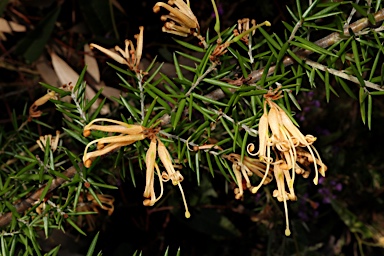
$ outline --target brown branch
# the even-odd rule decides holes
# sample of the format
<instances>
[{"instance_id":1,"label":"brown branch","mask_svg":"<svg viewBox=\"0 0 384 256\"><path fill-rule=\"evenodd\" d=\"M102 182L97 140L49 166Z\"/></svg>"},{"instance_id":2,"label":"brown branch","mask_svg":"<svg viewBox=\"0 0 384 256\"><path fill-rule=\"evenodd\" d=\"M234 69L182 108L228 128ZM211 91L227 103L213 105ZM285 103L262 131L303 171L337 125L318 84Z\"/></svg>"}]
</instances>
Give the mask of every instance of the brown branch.
<instances>
[{"instance_id":1,"label":"brown branch","mask_svg":"<svg viewBox=\"0 0 384 256\"><path fill-rule=\"evenodd\" d=\"M368 18L363 18L353 23L344 29L343 33L334 32L327 36L314 42L317 45L323 48L328 47L342 40L343 35L348 37L349 33L349 28L355 33L359 32L370 25ZM263 68L256 70L252 71L248 76L243 82L246 84L254 84L255 82L260 80L264 72L265 68ZM220 89L216 89L210 93L203 96L215 100L219 100L225 97L224 92ZM304 59L313 53L311 50L301 49L295 53L298 57ZM375 21L378 23L384 20L384 8L374 14ZM282 63L286 67L293 64L295 61L289 56L285 56ZM275 72L276 66L271 66L267 73L267 77Z\"/></svg>"},{"instance_id":2,"label":"brown branch","mask_svg":"<svg viewBox=\"0 0 384 256\"><path fill-rule=\"evenodd\" d=\"M41 187L37 190L31 195L27 198L18 203L13 205L14 206L17 213L23 213L35 203L38 202L43 191L47 185L47 183ZM48 190L48 194L70 179L76 174L76 168L73 166L63 172L63 176L64 175L69 179L66 179L59 177L53 180ZM12 212L8 212L0 216L0 227L3 227L7 225L11 222L12 218ZM77 165L81 168L83 167L82 162Z\"/></svg>"},{"instance_id":3,"label":"brown branch","mask_svg":"<svg viewBox=\"0 0 384 256\"><path fill-rule=\"evenodd\" d=\"M362 30L370 25L368 18L362 18L344 29L343 33L335 32L325 37L314 42L317 45L323 48L328 47L342 40L343 36L349 36L349 29L351 29L354 33L358 32ZM262 68L251 72L244 82L248 84L252 84L261 79L264 72L264 68ZM374 14L375 21L378 23L384 20L384 8ZM312 51L303 49L296 52L296 55L300 57L300 58L304 58L308 56L314 52ZM288 66L296 62L289 56L285 56L283 60L284 66ZM276 66L271 66L268 71L267 76L269 76L275 72Z\"/></svg>"}]
</instances>

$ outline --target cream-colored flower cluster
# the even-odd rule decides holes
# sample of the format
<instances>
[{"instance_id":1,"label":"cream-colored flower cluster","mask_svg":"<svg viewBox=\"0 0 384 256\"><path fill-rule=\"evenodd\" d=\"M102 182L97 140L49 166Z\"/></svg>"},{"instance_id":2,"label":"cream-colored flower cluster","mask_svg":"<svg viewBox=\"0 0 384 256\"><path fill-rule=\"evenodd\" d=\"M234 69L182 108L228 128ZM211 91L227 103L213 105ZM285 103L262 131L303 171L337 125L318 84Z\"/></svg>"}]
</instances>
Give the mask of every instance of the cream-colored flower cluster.
<instances>
[{"instance_id":1,"label":"cream-colored flower cluster","mask_svg":"<svg viewBox=\"0 0 384 256\"><path fill-rule=\"evenodd\" d=\"M207 44L204 38L200 33L200 26L197 19L191 9L189 5L189 0L187 4L182 0L169 0L168 4L161 2L157 2L153 8L153 11L156 13L160 12L160 7L162 7L168 11L169 11L169 14L161 16L161 20L165 22L163 28L162 26L162 31L168 33L185 37L192 35L198 38L205 48L207 48Z\"/></svg>"},{"instance_id":2,"label":"cream-colored flower cluster","mask_svg":"<svg viewBox=\"0 0 384 256\"><path fill-rule=\"evenodd\" d=\"M189 219L190 215L182 187L180 183L183 181L183 177L178 170L177 172L173 165L171 157L167 149L160 139L154 136L153 136L150 143L150 146L146 154L146 165L147 169L146 176L146 184L144 194L145 199L143 204L147 206L153 206L161 197L163 193L163 183L171 180L173 185L179 187L183 200L185 208L185 217ZM160 196L156 199L154 188L154 171L155 167L157 172L160 184L161 190ZM156 157L157 153L166 171L160 175L160 171L158 166L156 162Z\"/></svg>"},{"instance_id":3,"label":"cream-colored flower cluster","mask_svg":"<svg viewBox=\"0 0 384 256\"><path fill-rule=\"evenodd\" d=\"M91 167L93 161L96 157L105 155L123 146L126 146L147 138L151 140L146 155L146 183L144 193L144 199L143 204L146 206L152 206L163 196L163 182L171 180L173 185L178 186L181 192L185 208L185 215L188 219L190 215L181 184L184 178L173 166L172 159L167 149L161 140L157 137L158 129L147 128L140 125L134 125L110 119L103 118L99 118L94 120L84 127L83 134L86 137L90 136L92 130L114 133L118 133L118 135L113 135L94 140L88 143L84 151L83 158L84 166L88 168ZM155 172L156 168L161 189L159 197L156 197L154 188ZM166 171L161 173L156 161L157 153ZM113 123L113 125L102 125L94 124L97 122L106 122ZM91 152L88 151L90 146L97 144L95 151Z\"/></svg>"},{"instance_id":4,"label":"cream-colored flower cluster","mask_svg":"<svg viewBox=\"0 0 384 256\"><path fill-rule=\"evenodd\" d=\"M55 152L58 146L60 138L60 131L57 130L56 132L56 136L54 137L50 134L42 136L39 137L39 140L36 140L37 145L39 146L42 151L45 151L46 146L49 141L50 148L51 148L53 152Z\"/></svg>"},{"instance_id":5,"label":"cream-colored flower cluster","mask_svg":"<svg viewBox=\"0 0 384 256\"><path fill-rule=\"evenodd\" d=\"M246 188L255 193L264 185L270 183L274 176L278 187L273 193L277 200L284 203L286 218L286 235L290 234L288 219L287 200L297 200L294 190L295 175L301 175L307 178L313 165L315 172L314 184L318 184L318 173L324 176L327 168L321 160L320 156L313 145L317 138L311 135L303 135L286 111L275 102L281 97L282 90L279 86L276 90L270 90L264 97L263 113L259 121L259 148L256 153L252 153L255 148L253 144L248 145L247 151L252 156L258 155L258 159L234 154L224 155L222 156L232 162L232 168L238 186L235 190L235 198L242 199L244 192L243 181L244 179ZM90 167L95 157L104 155L116 149L133 143L140 140L150 139L150 144L146 154L146 183L144 193L144 205L152 206L163 196L163 182L171 180L173 184L179 186L185 206L187 219L190 215L181 185L183 177L173 166L171 157L168 151L157 135L157 131L138 125L131 125L118 121L103 119L97 119L84 127L84 136L89 136L91 130L96 130L120 134L94 140L87 145L84 152L83 160L85 167ZM200 34L200 26L189 5L189 1L177 0L169 0L168 3L157 2L153 8L154 13L159 13L162 7L170 13L161 16L161 20L165 22L162 31L185 37L189 35L197 36L207 49L206 41ZM253 20L241 18L238 22L238 29L234 29L234 37L225 42L221 42L221 37L217 40L217 44L210 56L210 61L220 64L219 57L226 53L230 44L242 40L249 48L250 61L253 62L251 37L259 26L271 26L269 21L258 24ZM98 49L120 63L126 65L137 74L143 74L139 67L143 46L143 27L140 27L140 34L136 35L137 43L136 49L130 40L125 40L125 50L115 46L115 52L94 44L90 46ZM156 197L154 187L155 169L157 173L161 189L160 195ZM249 177L255 174L262 179L257 186L253 186ZM161 173L156 161L158 155L167 172ZM94 124L98 121L107 121L116 124L107 126ZM97 142L97 151L88 152L89 147Z\"/></svg>"},{"instance_id":6,"label":"cream-colored flower cluster","mask_svg":"<svg viewBox=\"0 0 384 256\"><path fill-rule=\"evenodd\" d=\"M165 32L170 33L177 35L186 37L187 36L194 33L199 33L200 27L197 19L190 8L188 4L187 4L182 0L169 0L168 4L161 2L157 2L153 8L154 13L158 13L161 7L165 8L170 13L167 15L162 15L161 18L162 21L166 21L162 29L164 33ZM174 4L177 7L173 7Z\"/></svg>"},{"instance_id":7,"label":"cream-colored flower cluster","mask_svg":"<svg viewBox=\"0 0 384 256\"><path fill-rule=\"evenodd\" d=\"M327 168L321 160L320 156L314 146L312 145L317 138L309 134L304 136L284 110L277 104L273 102L281 97L281 91L279 86L276 90L270 90L264 97L264 112L259 121L259 149L255 154L251 153L254 149L254 144L248 145L248 153L255 156L259 156L259 160L266 164L265 174L259 186L252 188L252 192L256 193L257 191L265 181L270 179L270 170L273 166L273 172L277 185L277 190L273 191L273 195L279 202L283 201L286 214L286 235L290 234L288 219L287 200L297 200L294 190L295 173L307 178L310 171L310 165L314 165L315 173L314 184L318 184L318 173L324 176ZM285 184L289 185L287 193Z\"/></svg>"}]
</instances>

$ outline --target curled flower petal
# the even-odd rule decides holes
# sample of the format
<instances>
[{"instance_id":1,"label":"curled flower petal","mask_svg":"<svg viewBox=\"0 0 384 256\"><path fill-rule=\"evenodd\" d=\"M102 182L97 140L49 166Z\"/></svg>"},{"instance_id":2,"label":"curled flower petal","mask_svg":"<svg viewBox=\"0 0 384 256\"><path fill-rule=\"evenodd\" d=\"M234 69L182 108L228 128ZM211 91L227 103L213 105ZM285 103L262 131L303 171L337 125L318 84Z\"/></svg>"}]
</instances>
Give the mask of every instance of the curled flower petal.
<instances>
[{"instance_id":1,"label":"curled flower petal","mask_svg":"<svg viewBox=\"0 0 384 256\"><path fill-rule=\"evenodd\" d=\"M83 135L86 137L90 135L90 131L92 130L96 130L108 132L113 132L125 134L132 135L143 133L146 129L146 128L140 125L134 125L111 119L103 118L99 118L95 119L84 127ZM104 122L102 121L113 123L117 125L96 125L93 123L98 122Z\"/></svg>"},{"instance_id":2,"label":"curled flower petal","mask_svg":"<svg viewBox=\"0 0 384 256\"><path fill-rule=\"evenodd\" d=\"M244 193L243 189L242 180L242 176L240 170L241 169L239 165L237 163L233 163L232 168L236 178L236 181L238 186L238 190L235 191L236 195L235 196L236 199L240 199L242 198Z\"/></svg>"},{"instance_id":3,"label":"curled flower petal","mask_svg":"<svg viewBox=\"0 0 384 256\"><path fill-rule=\"evenodd\" d=\"M123 146L129 145L139 140L142 140L146 138L146 135L142 134L137 134L133 135L125 135L113 136L94 140L87 144L87 145L84 151L83 159L84 165L88 168L89 168L92 162L91 158L107 154L113 150ZM100 143L102 144L107 143L111 143L110 144L97 150L93 152L88 152L88 148L91 147L89 146L96 143Z\"/></svg>"},{"instance_id":4,"label":"curled flower petal","mask_svg":"<svg viewBox=\"0 0 384 256\"><path fill-rule=\"evenodd\" d=\"M266 152L268 137L268 114L265 112L264 112L259 121L258 133L259 139L259 150L255 153L251 153L249 150L248 153L253 156L258 155L259 155L259 158L262 158L266 156Z\"/></svg>"}]
</instances>

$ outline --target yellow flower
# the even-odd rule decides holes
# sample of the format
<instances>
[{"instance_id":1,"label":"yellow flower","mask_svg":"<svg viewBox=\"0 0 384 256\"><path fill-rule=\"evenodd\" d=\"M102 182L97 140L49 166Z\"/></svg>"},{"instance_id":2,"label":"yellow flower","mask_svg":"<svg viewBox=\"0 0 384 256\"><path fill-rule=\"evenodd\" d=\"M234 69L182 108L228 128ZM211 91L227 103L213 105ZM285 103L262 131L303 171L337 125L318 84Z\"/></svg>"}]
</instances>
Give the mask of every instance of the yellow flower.
<instances>
[{"instance_id":1,"label":"yellow flower","mask_svg":"<svg viewBox=\"0 0 384 256\"><path fill-rule=\"evenodd\" d=\"M124 134L128 134L130 135L143 133L146 129L146 128L140 125L134 125L111 119L103 118L96 118L84 127L83 131L83 135L86 137L90 135L91 130L96 130L108 132L116 132ZM116 124L114 125L95 125L96 122L108 122Z\"/></svg>"},{"instance_id":2,"label":"yellow flower","mask_svg":"<svg viewBox=\"0 0 384 256\"><path fill-rule=\"evenodd\" d=\"M163 28L162 26L162 31L168 33L185 37L192 35L199 39L204 48L208 47L204 37L200 33L200 27L197 19L190 8L188 0L188 4L181 0L169 0L168 4L161 2L157 2L153 8L154 13L158 13L161 7L165 8L170 13L167 15L162 15L161 20L165 22ZM175 5L175 7L172 6Z\"/></svg>"},{"instance_id":3,"label":"yellow flower","mask_svg":"<svg viewBox=\"0 0 384 256\"><path fill-rule=\"evenodd\" d=\"M159 129L153 129L144 127L140 125L133 125L110 119L100 118L94 120L84 127L83 134L86 137L90 135L92 130L114 133L121 133L118 135L110 136L94 140L88 143L84 151L83 160L84 166L89 168L96 157L104 155L118 148L132 144L140 140L147 138L151 140L150 145L146 153L146 182L143 195L144 197L143 205L148 206L152 206L163 196L163 183L171 179L174 186L178 185L181 192L186 211L185 212L186 219L190 217L190 215L181 184L183 177L180 172L175 170L172 164L172 160L170 155L164 144L156 137ZM154 187L154 178L155 168L158 176L161 189L160 195L156 198ZM157 153L166 170L166 172L161 173L156 161ZM93 144L97 144L97 150L88 153L88 148ZM106 122L113 123L113 125L97 125L96 122Z\"/></svg>"},{"instance_id":4,"label":"yellow flower","mask_svg":"<svg viewBox=\"0 0 384 256\"><path fill-rule=\"evenodd\" d=\"M147 150L146 157L146 168L147 166L146 175L146 184L143 196L146 198L148 198L143 201L144 206L152 206L162 197L163 193L163 182L162 177L160 173L160 171L156 163L156 138L152 138L151 140L149 149ZM156 168L157 172L160 182L161 191L160 196L156 199L154 188L154 170Z\"/></svg>"},{"instance_id":5,"label":"yellow flower","mask_svg":"<svg viewBox=\"0 0 384 256\"><path fill-rule=\"evenodd\" d=\"M279 201L283 201L285 207L287 228L286 229L286 235L290 234L286 201L289 200L295 201L297 198L294 191L294 186L295 174L303 175L304 178L308 177L310 170L310 165L314 165L315 173L314 184L318 184L318 173L324 176L327 168L322 161L318 152L312 144L316 141L316 137L309 135L304 136L284 110L277 104L273 101L282 97L280 87L275 90L270 90L265 96L263 114L259 122L259 150L255 153L251 153L254 149L254 145L250 144L247 149L248 153L254 156L258 155L260 160L267 164L265 174L260 184L256 187L252 188L252 192L256 192L262 185L270 170L270 165L273 165L273 171L276 181L278 189L274 191L274 195ZM289 193L285 191L285 181L288 185ZM274 160L271 156L271 149L274 154ZM291 169L291 175L289 172Z\"/></svg>"},{"instance_id":6,"label":"yellow flower","mask_svg":"<svg viewBox=\"0 0 384 256\"><path fill-rule=\"evenodd\" d=\"M163 182L168 182L166 181L172 180L172 184L175 186L179 186L182 196L185 208L185 217L188 218L190 217L190 212L189 212L184 193L182 187L180 183L183 181L183 177L179 171L175 171L170 154L160 139L156 138L156 134L152 134L149 148L146 154L146 184L143 196L146 198L142 203L146 206L152 206L162 197L163 193ZM156 198L154 188L154 171L155 167L157 172L160 184L161 190L159 197ZM157 153L166 170L166 171L161 174L158 166L156 163L156 159Z\"/></svg>"},{"instance_id":7,"label":"yellow flower","mask_svg":"<svg viewBox=\"0 0 384 256\"><path fill-rule=\"evenodd\" d=\"M177 35L186 37L190 34L194 34L195 33L199 34L199 28L200 30L199 24L195 16L189 6L182 0L169 0L168 4L161 2L157 2L153 8L153 12L157 13L160 11L160 7L164 8L170 12L169 15L165 15L161 16L161 20L164 21L171 20L166 22L162 29L164 33L165 32L170 33ZM176 8L171 6L176 5Z\"/></svg>"},{"instance_id":8,"label":"yellow flower","mask_svg":"<svg viewBox=\"0 0 384 256\"><path fill-rule=\"evenodd\" d=\"M139 26L140 33L134 36L137 41L135 50L134 43L130 40L125 40L125 48L124 50L117 46L115 47L115 51L112 51L96 44L90 44L90 49L95 48L112 58L119 63L127 65L133 72L138 73L144 73L139 67L140 61L142 56L143 44L143 36L144 26Z\"/></svg>"},{"instance_id":9,"label":"yellow flower","mask_svg":"<svg viewBox=\"0 0 384 256\"><path fill-rule=\"evenodd\" d=\"M107 132L120 133L120 135L106 137L94 140L88 143L84 151L83 158L83 162L85 167L89 168L96 157L104 155L118 148L132 144L137 141L145 139L147 136L147 130L145 127L138 125L133 125L118 121L110 119L103 118L99 118L94 120L84 127L83 134L86 137L90 135L92 130L96 130L103 131ZM88 152L88 148L97 142L97 150L93 152ZM100 121L108 122L116 124L114 125L95 125L94 122L102 122Z\"/></svg>"}]
</instances>

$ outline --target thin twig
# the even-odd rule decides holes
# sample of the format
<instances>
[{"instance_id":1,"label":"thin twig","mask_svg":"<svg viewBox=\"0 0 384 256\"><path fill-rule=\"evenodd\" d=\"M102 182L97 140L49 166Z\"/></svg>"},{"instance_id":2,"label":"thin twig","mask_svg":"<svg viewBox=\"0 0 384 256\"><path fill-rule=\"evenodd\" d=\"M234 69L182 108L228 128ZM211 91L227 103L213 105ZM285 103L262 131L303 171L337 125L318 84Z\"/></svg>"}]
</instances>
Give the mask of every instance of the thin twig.
<instances>
[{"instance_id":1,"label":"thin twig","mask_svg":"<svg viewBox=\"0 0 384 256\"><path fill-rule=\"evenodd\" d=\"M353 8L352 9L349 16L346 21L343 27L343 29L349 28L348 27L349 25L351 20L352 20L353 17L356 12L356 10L357 9ZM359 0L356 0L355 4L358 4Z\"/></svg>"},{"instance_id":2,"label":"thin twig","mask_svg":"<svg viewBox=\"0 0 384 256\"><path fill-rule=\"evenodd\" d=\"M340 41L344 37L349 35L349 29L356 33L371 25L368 18L362 18L344 29L343 33L335 32L325 37L314 42L317 45L323 48L326 48ZM264 68L260 68L262 69L256 70L251 72L248 77L244 82L248 84L253 84L257 81L261 79L264 72ZM375 21L378 23L384 20L384 8L374 14ZM313 51L303 49L296 52L296 56L297 55L301 57L306 57L313 53ZM286 66L292 65L295 61L290 56L286 56L283 60L283 65ZM271 66L268 70L267 77L274 73L276 66Z\"/></svg>"},{"instance_id":3,"label":"thin twig","mask_svg":"<svg viewBox=\"0 0 384 256\"><path fill-rule=\"evenodd\" d=\"M163 131L160 131L160 133L168 138L172 138L176 140L179 140L187 145L187 146L189 150L189 146L196 147L200 146L199 145L195 143L191 142L176 135L173 135ZM219 155L219 153L210 149L205 149L202 151L208 152L213 155ZM212 149L213 148L216 146L212 145Z\"/></svg>"},{"instance_id":4,"label":"thin twig","mask_svg":"<svg viewBox=\"0 0 384 256\"><path fill-rule=\"evenodd\" d=\"M217 64L216 62L212 62L212 65L199 77L197 79L190 89L189 90L185 95L185 98L187 98L192 92L201 81L203 79L211 72L216 68Z\"/></svg>"},{"instance_id":5,"label":"thin twig","mask_svg":"<svg viewBox=\"0 0 384 256\"><path fill-rule=\"evenodd\" d=\"M7 138L7 142L3 146L0 151L0 152L4 152L9 143L14 139L15 136L16 138L17 133L14 134ZM23 122L17 130L17 132L20 132L25 125L30 121L27 120Z\"/></svg>"},{"instance_id":6,"label":"thin twig","mask_svg":"<svg viewBox=\"0 0 384 256\"><path fill-rule=\"evenodd\" d=\"M216 113L216 114L220 115L232 123L236 124L236 125L240 123L236 123L233 118L230 117L224 113L211 108L208 110L210 110ZM251 128L244 124L239 125L246 131L247 131L249 135L254 136L254 137L258 135L258 131L252 128Z\"/></svg>"},{"instance_id":7,"label":"thin twig","mask_svg":"<svg viewBox=\"0 0 384 256\"><path fill-rule=\"evenodd\" d=\"M301 18L296 24L292 31L290 36L288 40L288 42L292 41L295 35L298 30L302 25L303 24L303 20Z\"/></svg>"},{"instance_id":8,"label":"thin twig","mask_svg":"<svg viewBox=\"0 0 384 256\"><path fill-rule=\"evenodd\" d=\"M316 68L320 70L329 72L329 73L334 75L345 79L353 82L357 84L360 84L359 80L356 77L345 73L346 71L343 70L341 71L330 68L316 62L309 60L305 60L305 63L314 68ZM369 81L364 80L365 86L376 90L383 91L384 91L384 88L376 84Z\"/></svg>"},{"instance_id":9,"label":"thin twig","mask_svg":"<svg viewBox=\"0 0 384 256\"><path fill-rule=\"evenodd\" d=\"M143 78L142 74L136 73L136 76L138 80L138 85L140 93L140 97L141 111L140 109L141 115L141 120L144 120L145 116L144 107L144 98L145 98L143 85L142 82Z\"/></svg>"},{"instance_id":10,"label":"thin twig","mask_svg":"<svg viewBox=\"0 0 384 256\"><path fill-rule=\"evenodd\" d=\"M77 96L73 90L71 92L71 97L73 100L79 113L79 114L83 120L84 122L86 119L86 117L84 112L83 111L83 110L80 105L77 99Z\"/></svg>"}]
</instances>

